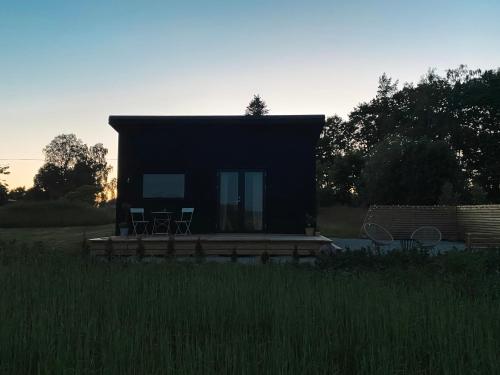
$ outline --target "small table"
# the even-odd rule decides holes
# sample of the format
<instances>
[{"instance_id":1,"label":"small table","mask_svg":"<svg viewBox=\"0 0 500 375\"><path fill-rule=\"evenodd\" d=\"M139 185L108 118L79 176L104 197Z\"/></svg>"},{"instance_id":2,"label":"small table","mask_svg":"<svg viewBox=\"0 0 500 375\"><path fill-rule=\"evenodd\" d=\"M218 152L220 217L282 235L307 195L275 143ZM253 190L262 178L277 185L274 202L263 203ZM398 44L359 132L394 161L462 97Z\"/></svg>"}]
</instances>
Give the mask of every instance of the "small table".
<instances>
[{"instance_id":1,"label":"small table","mask_svg":"<svg viewBox=\"0 0 500 375\"><path fill-rule=\"evenodd\" d=\"M167 211L154 211L150 213L153 215L153 222L152 235L168 235L170 232L170 227L171 217L173 212ZM161 231L162 227L165 231Z\"/></svg>"},{"instance_id":2,"label":"small table","mask_svg":"<svg viewBox=\"0 0 500 375\"><path fill-rule=\"evenodd\" d=\"M412 250L416 248L418 244L414 239L409 239L405 238L400 240L401 249L405 251L407 251Z\"/></svg>"}]
</instances>

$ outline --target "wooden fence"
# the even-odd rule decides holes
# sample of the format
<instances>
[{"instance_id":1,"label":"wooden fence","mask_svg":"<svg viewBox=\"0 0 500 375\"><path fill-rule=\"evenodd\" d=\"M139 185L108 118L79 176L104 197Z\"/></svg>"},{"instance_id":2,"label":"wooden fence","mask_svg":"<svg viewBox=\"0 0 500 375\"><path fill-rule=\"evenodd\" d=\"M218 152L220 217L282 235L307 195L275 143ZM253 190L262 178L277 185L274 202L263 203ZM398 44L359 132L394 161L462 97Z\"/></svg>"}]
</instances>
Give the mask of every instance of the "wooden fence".
<instances>
[{"instance_id":1,"label":"wooden fence","mask_svg":"<svg viewBox=\"0 0 500 375\"><path fill-rule=\"evenodd\" d=\"M477 238L481 239L490 238L500 238L500 205L479 205L449 206L399 206L375 205L370 207L364 221L367 222L374 222L383 226L389 230L395 239L409 238L414 230L421 226L428 225L437 227L443 235L443 239L454 241L459 240L464 241L470 238Z\"/></svg>"}]
</instances>

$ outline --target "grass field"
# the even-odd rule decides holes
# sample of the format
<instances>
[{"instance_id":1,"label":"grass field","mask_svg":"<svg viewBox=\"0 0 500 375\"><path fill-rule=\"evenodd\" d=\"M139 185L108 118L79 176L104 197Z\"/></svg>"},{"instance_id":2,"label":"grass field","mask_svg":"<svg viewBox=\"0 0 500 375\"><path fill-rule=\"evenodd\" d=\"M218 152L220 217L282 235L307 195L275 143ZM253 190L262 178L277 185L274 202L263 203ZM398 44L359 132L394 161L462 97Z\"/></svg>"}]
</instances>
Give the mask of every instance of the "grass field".
<instances>
[{"instance_id":1,"label":"grass field","mask_svg":"<svg viewBox=\"0 0 500 375\"><path fill-rule=\"evenodd\" d=\"M389 269L377 272L343 269L333 270L273 264L257 266L184 263L170 261L159 263L103 262L50 249L38 243L31 248L2 242L0 248L0 371L7 374L86 374L91 373L144 374L494 374L500 373L499 351L500 345L500 287L498 274L474 271L474 281L458 269L456 273L431 275L417 269ZM476 289L468 288L472 280Z\"/></svg>"},{"instance_id":2,"label":"grass field","mask_svg":"<svg viewBox=\"0 0 500 375\"><path fill-rule=\"evenodd\" d=\"M323 207L319 209L317 219L318 227L322 234L331 237L355 238L359 237L361 227L365 216L367 212L367 208L362 208L343 206L333 206L331 207Z\"/></svg>"},{"instance_id":3,"label":"grass field","mask_svg":"<svg viewBox=\"0 0 500 375\"><path fill-rule=\"evenodd\" d=\"M0 207L0 228L39 227L81 226L87 226L109 224L114 222L115 218L115 212L113 208L97 208L81 203L73 202L62 200L54 200L52 201L22 201L13 203Z\"/></svg>"},{"instance_id":4,"label":"grass field","mask_svg":"<svg viewBox=\"0 0 500 375\"><path fill-rule=\"evenodd\" d=\"M15 241L21 244L30 245L35 242L43 242L46 247L72 253L79 252L82 240L84 235L88 238L92 238L112 235L114 231L114 224L105 224L107 225L87 226L55 227L29 228L0 228L0 239L6 242Z\"/></svg>"}]
</instances>

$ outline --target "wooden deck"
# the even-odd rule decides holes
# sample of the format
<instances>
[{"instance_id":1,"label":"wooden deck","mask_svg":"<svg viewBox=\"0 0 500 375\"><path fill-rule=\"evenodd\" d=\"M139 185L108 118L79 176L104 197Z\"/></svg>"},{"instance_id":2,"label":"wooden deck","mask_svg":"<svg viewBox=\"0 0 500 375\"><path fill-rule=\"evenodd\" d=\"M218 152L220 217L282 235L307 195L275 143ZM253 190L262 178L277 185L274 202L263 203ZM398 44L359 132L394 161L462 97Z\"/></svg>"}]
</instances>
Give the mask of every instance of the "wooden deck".
<instances>
[{"instance_id":1,"label":"wooden deck","mask_svg":"<svg viewBox=\"0 0 500 375\"><path fill-rule=\"evenodd\" d=\"M316 236L273 234L200 234L202 235L179 236L174 237L175 256L191 256L195 254L195 248L199 239L204 255L210 255L231 256L235 250L238 256L259 256L265 252L272 256L279 256L292 255L296 249L299 256L310 256L316 254L322 249L329 249L330 244L335 247L330 239L320 235ZM106 255L110 250L111 243L111 254L118 256L132 256L137 254L140 242L136 236L123 237L117 236L89 239L91 254L96 255ZM166 256L169 238L165 236L143 236L141 239L145 256Z\"/></svg>"}]
</instances>

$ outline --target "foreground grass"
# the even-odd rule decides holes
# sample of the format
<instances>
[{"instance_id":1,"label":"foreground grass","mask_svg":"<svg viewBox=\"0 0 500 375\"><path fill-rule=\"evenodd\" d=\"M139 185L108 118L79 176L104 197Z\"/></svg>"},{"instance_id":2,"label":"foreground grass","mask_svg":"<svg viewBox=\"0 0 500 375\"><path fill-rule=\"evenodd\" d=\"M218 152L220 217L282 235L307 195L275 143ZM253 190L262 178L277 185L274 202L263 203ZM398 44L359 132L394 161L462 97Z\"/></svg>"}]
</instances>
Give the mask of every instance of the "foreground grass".
<instances>
[{"instance_id":1,"label":"foreground grass","mask_svg":"<svg viewBox=\"0 0 500 375\"><path fill-rule=\"evenodd\" d=\"M499 354L500 342L500 301L498 297L498 276L491 276L480 294L468 295L453 278L433 277L416 272L331 272L281 265L246 266L235 264L124 263L116 261L110 263L49 252L40 245L18 249L4 243L0 255L0 373L24 373L210 374L500 374Z\"/></svg>"}]
</instances>

